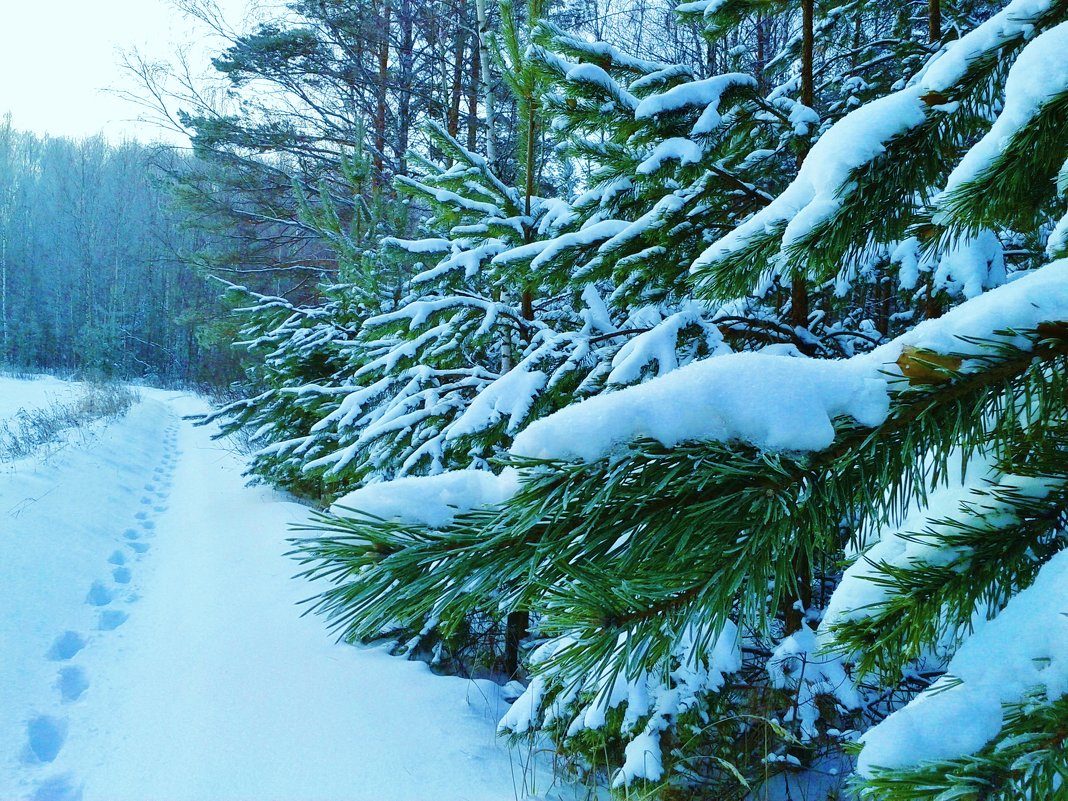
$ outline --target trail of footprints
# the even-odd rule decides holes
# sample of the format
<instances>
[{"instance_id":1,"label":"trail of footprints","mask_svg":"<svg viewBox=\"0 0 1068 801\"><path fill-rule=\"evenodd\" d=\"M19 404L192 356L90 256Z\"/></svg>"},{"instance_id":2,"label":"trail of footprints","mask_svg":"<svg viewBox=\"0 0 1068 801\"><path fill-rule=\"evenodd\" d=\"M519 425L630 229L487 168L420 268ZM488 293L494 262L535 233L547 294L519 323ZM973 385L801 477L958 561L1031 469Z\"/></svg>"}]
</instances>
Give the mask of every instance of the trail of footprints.
<instances>
[{"instance_id":1,"label":"trail of footprints","mask_svg":"<svg viewBox=\"0 0 1068 801\"><path fill-rule=\"evenodd\" d=\"M130 615L118 605L134 603L138 597L129 587L137 561L151 549L148 540L156 528L155 517L166 511L171 489L173 473L180 453L177 448L178 423L174 420L164 432L162 458L143 488L144 494L140 499L141 508L134 516L134 523L116 536L118 546L105 561L106 577L93 581L86 594L85 603L97 609L95 635L68 630L57 636L44 657L59 664L55 684L59 703L58 714L39 714L26 724L26 745L21 761L28 766L48 766L56 760L67 738L69 721L61 714L63 706L80 701L90 688L90 679L84 668L77 664L77 656L95 639L122 626ZM83 793L69 774L59 774L41 781L32 797L33 801L79 801Z\"/></svg>"}]
</instances>

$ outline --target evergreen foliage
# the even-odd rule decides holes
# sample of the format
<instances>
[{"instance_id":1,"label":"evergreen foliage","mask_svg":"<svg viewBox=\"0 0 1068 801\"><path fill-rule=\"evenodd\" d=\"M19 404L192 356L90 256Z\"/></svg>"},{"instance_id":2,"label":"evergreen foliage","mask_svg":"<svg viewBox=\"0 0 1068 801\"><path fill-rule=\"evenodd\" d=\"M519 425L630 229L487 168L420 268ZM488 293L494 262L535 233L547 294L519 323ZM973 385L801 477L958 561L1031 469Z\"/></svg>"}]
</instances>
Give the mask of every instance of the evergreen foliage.
<instances>
[{"instance_id":1,"label":"evergreen foliage","mask_svg":"<svg viewBox=\"0 0 1068 801\"><path fill-rule=\"evenodd\" d=\"M449 126L430 121L396 177L397 201L377 184L382 171L357 157L315 195L305 174L292 192L301 225L341 268L308 304L242 289L256 393L221 412L260 440L252 469L268 479L336 503L294 544L306 576L331 584L312 604L345 639L367 639L398 630L457 644L511 616L531 614L526 650L527 687L500 724L514 738L547 737L578 771L621 790L734 799L814 784L819 771L850 772L861 797L883 800L1048 797L1062 790L1064 644L1004 633L1028 614L1058 632L1056 584L1068 523L1068 271L1065 221L1068 6L1061 0L931 5L926 26L910 10L848 0L819 4L698 0L678 10L706 33L709 63L694 65L637 57L543 19L543 8L501 4L501 32L486 37L516 112L498 125L507 146L491 160ZM318 56L314 40L262 30L287 65ZM901 733L948 726L961 736L900 745ZM1005 664L1028 668L1010 682Z\"/></svg>"},{"instance_id":2,"label":"evergreen foliage","mask_svg":"<svg viewBox=\"0 0 1068 801\"><path fill-rule=\"evenodd\" d=\"M960 700L930 726L977 727L963 711L969 697L989 708L975 654L1028 603L1064 548L1067 341L1064 263L1040 267L1062 205L1054 178L1068 153L1061 126L1064 73L1035 74L1066 35L1065 5L1017 0L995 14L951 18L961 35L936 51L903 37L878 55L872 83L824 80L818 120L790 98L792 66L778 90L740 74L698 79L684 67L635 59L542 24L528 52L548 87L544 98L570 169L586 171L582 191L564 208L542 200L554 225L538 225L538 239L502 243L478 274L518 263L560 292L598 289L616 332L634 348L656 325L625 335L617 322L643 308L688 310L687 324L718 333L736 348L795 342L796 355L724 356L726 346L689 352L697 363L671 375L638 369L630 378L646 385L617 391L610 379L586 394L601 395L532 423L528 421L583 397L590 379L506 429L520 435L495 467L497 501L452 494L452 512L433 522L388 505L422 486L431 494L464 476L446 472L437 483L372 485L349 495L296 544L308 576L333 583L315 604L345 638L366 638L394 625L455 633L474 615L532 610L539 640L528 658L532 682L501 724L517 737L543 734L621 787L640 781L741 798L774 773L840 760L846 730L869 727L855 780L863 797L885 799L1053 796L1062 781L1060 685L1065 653L1055 644L1033 659L1053 665L1047 679L996 695L1006 715L972 747L941 758L907 749L892 767L879 762L886 736L935 707L927 696ZM800 276L817 291L808 331L782 325L789 285ZM710 3L699 9L713 37L773 8ZM842 3L817 28L833 44L835 26L851 18L868 34L863 8ZM686 402L703 403L705 422L667 434ZM945 677L912 704L916 676L952 673L958 656L964 678ZM810 418L805 393L840 392L848 397ZM775 417L795 415L812 439L779 430ZM870 58L873 50L855 39L841 60ZM435 247L464 253L454 225ZM959 309L919 327L913 322L963 299ZM843 578L828 566L846 554L857 554ZM658 363L680 365L678 335ZM681 283L691 262L698 298ZM765 396L769 381L785 388L781 399ZM473 466L505 451L503 438ZM789 38L777 65L793 64ZM1011 272L1021 280L989 294ZM890 60L915 77L885 72Z\"/></svg>"}]
</instances>

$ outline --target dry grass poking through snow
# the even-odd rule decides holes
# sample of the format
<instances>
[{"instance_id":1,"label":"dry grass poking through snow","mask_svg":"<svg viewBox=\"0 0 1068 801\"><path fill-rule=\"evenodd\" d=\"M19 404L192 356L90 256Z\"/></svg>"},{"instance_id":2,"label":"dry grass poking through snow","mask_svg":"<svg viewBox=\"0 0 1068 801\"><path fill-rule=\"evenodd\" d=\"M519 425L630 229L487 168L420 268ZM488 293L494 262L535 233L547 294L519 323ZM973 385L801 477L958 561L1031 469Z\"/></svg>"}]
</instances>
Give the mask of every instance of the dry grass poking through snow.
<instances>
[{"instance_id":1,"label":"dry grass poking through snow","mask_svg":"<svg viewBox=\"0 0 1068 801\"><path fill-rule=\"evenodd\" d=\"M111 383L87 383L82 388L82 393L69 402L52 401L49 405L38 408L21 409L11 418L0 422L0 461L10 461L28 456L61 440L65 432L82 429L97 421L110 421L122 416L140 399L138 393L127 386Z\"/></svg>"}]
</instances>

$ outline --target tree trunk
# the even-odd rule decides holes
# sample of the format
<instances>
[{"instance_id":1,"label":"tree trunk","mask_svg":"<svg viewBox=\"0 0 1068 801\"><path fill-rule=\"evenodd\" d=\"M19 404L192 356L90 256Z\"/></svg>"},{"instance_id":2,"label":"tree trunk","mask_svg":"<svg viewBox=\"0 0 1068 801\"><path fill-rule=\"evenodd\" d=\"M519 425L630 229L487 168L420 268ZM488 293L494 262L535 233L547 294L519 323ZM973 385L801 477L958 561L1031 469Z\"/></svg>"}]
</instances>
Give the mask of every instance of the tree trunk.
<instances>
[{"instance_id":1,"label":"tree trunk","mask_svg":"<svg viewBox=\"0 0 1068 801\"><path fill-rule=\"evenodd\" d=\"M486 156L491 165L495 165L497 159L495 129L495 110L489 61L489 53L487 43L487 35L489 31L489 24L485 0L476 0L476 9L478 28L478 43L481 79L484 93L486 124Z\"/></svg>"},{"instance_id":2,"label":"tree trunk","mask_svg":"<svg viewBox=\"0 0 1068 801\"><path fill-rule=\"evenodd\" d=\"M375 138L375 151L373 155L373 186L380 189L384 184L384 157L386 142L387 84L388 76L391 15L391 0L383 0L381 18L381 25L378 58L378 78L376 91Z\"/></svg>"},{"instance_id":3,"label":"tree trunk","mask_svg":"<svg viewBox=\"0 0 1068 801\"><path fill-rule=\"evenodd\" d=\"M527 98L526 153L525 198L524 213L529 219L532 211L532 199L534 192L536 166L535 161L536 120L537 106L537 100L534 96ZM532 231L528 238L532 238Z\"/></svg>"},{"instance_id":4,"label":"tree trunk","mask_svg":"<svg viewBox=\"0 0 1068 801\"><path fill-rule=\"evenodd\" d=\"M802 0L802 45L800 102L809 108L814 108L815 103L814 92L814 22L815 0ZM795 269L791 276L791 305L790 324L796 328L807 328L809 315L808 289L805 273L800 269ZM798 154L798 168L802 165L807 152L807 149Z\"/></svg>"},{"instance_id":5,"label":"tree trunk","mask_svg":"<svg viewBox=\"0 0 1068 801\"><path fill-rule=\"evenodd\" d=\"M529 627L529 612L511 612L507 618L505 636L504 671L509 678L516 678L519 670L519 645L521 640L527 636Z\"/></svg>"},{"instance_id":6,"label":"tree trunk","mask_svg":"<svg viewBox=\"0 0 1068 801\"><path fill-rule=\"evenodd\" d=\"M5 231L0 233L0 334L2 338L0 342L2 349L0 353L0 364L6 363L10 357L7 303L7 235ZM0 224L7 226L7 213L5 209L3 215L0 219Z\"/></svg>"},{"instance_id":7,"label":"tree trunk","mask_svg":"<svg viewBox=\"0 0 1068 801\"><path fill-rule=\"evenodd\" d=\"M806 613L812 606L812 569L811 562L806 551L802 547L795 556L793 564L798 583L797 590L797 596L791 600L789 595L787 599L790 605L785 609L785 633L788 635L800 630Z\"/></svg>"},{"instance_id":8,"label":"tree trunk","mask_svg":"<svg viewBox=\"0 0 1068 801\"><path fill-rule=\"evenodd\" d=\"M766 89L764 75L764 70L766 66L766 34L763 14L757 12L755 23L756 46L754 70L760 93L765 93Z\"/></svg>"},{"instance_id":9,"label":"tree trunk","mask_svg":"<svg viewBox=\"0 0 1068 801\"><path fill-rule=\"evenodd\" d=\"M411 125L411 103L412 95L411 88L414 82L414 67L413 48L414 47L412 0L401 0L399 19L401 39L399 58L399 84L397 138L398 174L407 175L407 155Z\"/></svg>"},{"instance_id":10,"label":"tree trunk","mask_svg":"<svg viewBox=\"0 0 1068 801\"><path fill-rule=\"evenodd\" d=\"M928 0L929 43L933 44L939 42L942 37L940 0Z\"/></svg>"},{"instance_id":11,"label":"tree trunk","mask_svg":"<svg viewBox=\"0 0 1068 801\"><path fill-rule=\"evenodd\" d=\"M455 138L459 134L460 113L464 56L466 45L466 35L461 23L457 27L454 44L452 79L447 125L448 133Z\"/></svg>"},{"instance_id":12,"label":"tree trunk","mask_svg":"<svg viewBox=\"0 0 1068 801\"><path fill-rule=\"evenodd\" d=\"M925 319L933 319L941 316L941 307L934 286L934 268L926 276L924 286L924 307L923 311ZM934 45L940 41L942 36L941 25L941 13L940 0L928 0L929 44Z\"/></svg>"},{"instance_id":13,"label":"tree trunk","mask_svg":"<svg viewBox=\"0 0 1068 801\"><path fill-rule=\"evenodd\" d=\"M478 117L478 93L480 86L480 67L481 61L480 48L476 42L471 52L471 79L468 91L467 145L469 150L475 151L477 147Z\"/></svg>"},{"instance_id":14,"label":"tree trunk","mask_svg":"<svg viewBox=\"0 0 1068 801\"><path fill-rule=\"evenodd\" d=\"M800 547L793 563L798 589L798 598L788 599L789 605L784 611L787 635L800 630L805 611L811 606L812 567L806 551ZM814 108L814 22L815 0L802 0L802 45L800 102L809 108ZM791 276L791 303L790 324L796 328L807 328L809 320L809 304L807 280L803 268L793 269ZM803 150L798 157L799 169L803 162L808 150Z\"/></svg>"},{"instance_id":15,"label":"tree trunk","mask_svg":"<svg viewBox=\"0 0 1068 801\"><path fill-rule=\"evenodd\" d=\"M802 50L801 81L801 102L810 108L814 107L814 12L815 0L802 0Z\"/></svg>"}]
</instances>

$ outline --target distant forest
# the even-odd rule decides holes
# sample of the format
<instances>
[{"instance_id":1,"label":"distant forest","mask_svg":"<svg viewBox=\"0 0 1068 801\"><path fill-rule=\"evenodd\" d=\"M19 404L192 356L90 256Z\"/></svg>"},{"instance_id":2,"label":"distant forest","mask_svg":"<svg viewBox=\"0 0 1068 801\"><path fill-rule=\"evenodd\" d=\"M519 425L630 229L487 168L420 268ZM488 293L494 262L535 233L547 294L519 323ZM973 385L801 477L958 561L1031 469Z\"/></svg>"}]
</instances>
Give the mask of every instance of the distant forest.
<instances>
[{"instance_id":1,"label":"distant forest","mask_svg":"<svg viewBox=\"0 0 1068 801\"><path fill-rule=\"evenodd\" d=\"M168 187L168 178L186 157L165 149L130 142L112 146L99 136L80 141L36 136L16 131L9 116L0 127L0 363L19 368L43 368L97 376L138 377L168 382L224 380L237 372L231 353L218 347L207 329L198 332L198 325L217 313L219 292L183 258L208 245L205 235L184 224Z\"/></svg>"}]
</instances>

